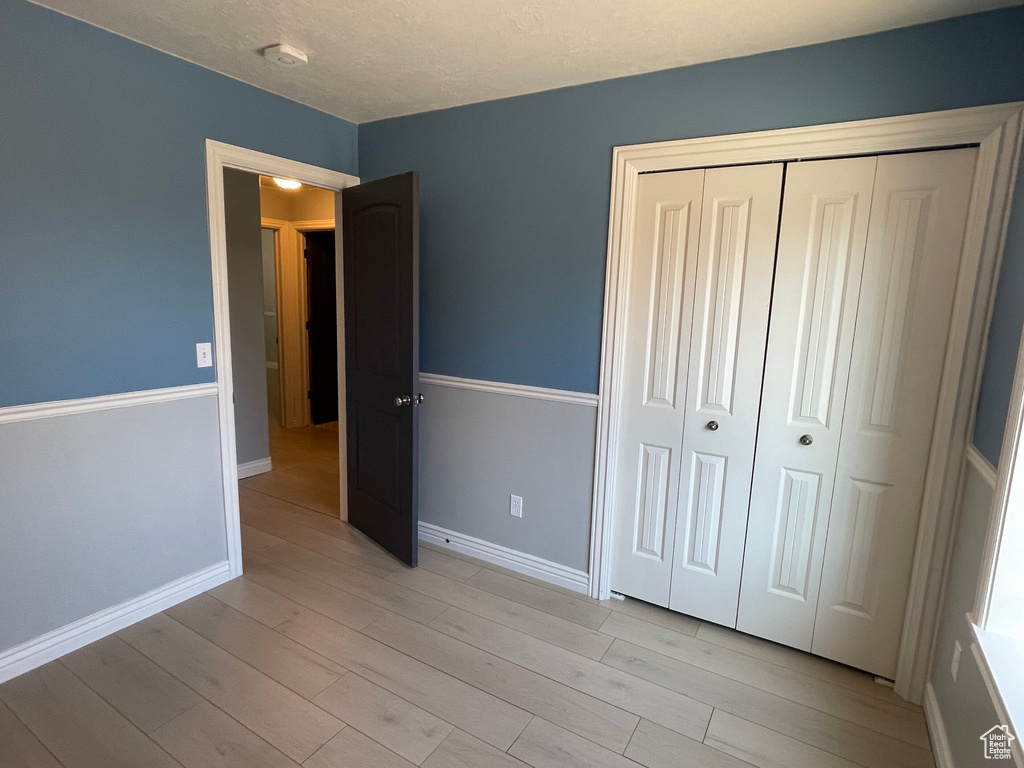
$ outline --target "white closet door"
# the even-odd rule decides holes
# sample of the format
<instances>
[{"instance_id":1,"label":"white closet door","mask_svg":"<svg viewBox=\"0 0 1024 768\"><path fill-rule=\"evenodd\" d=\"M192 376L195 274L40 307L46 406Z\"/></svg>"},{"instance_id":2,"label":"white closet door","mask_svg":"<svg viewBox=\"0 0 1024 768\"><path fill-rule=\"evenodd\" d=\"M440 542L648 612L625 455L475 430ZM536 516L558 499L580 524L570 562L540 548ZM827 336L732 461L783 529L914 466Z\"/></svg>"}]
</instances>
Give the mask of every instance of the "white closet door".
<instances>
[{"instance_id":1,"label":"white closet door","mask_svg":"<svg viewBox=\"0 0 1024 768\"><path fill-rule=\"evenodd\" d=\"M724 625L735 626L751 483L782 186L782 164L707 169L705 177L691 329L688 342L690 360L687 381L678 506L669 608Z\"/></svg>"},{"instance_id":2,"label":"white closet door","mask_svg":"<svg viewBox=\"0 0 1024 768\"><path fill-rule=\"evenodd\" d=\"M878 159L864 270L833 503L830 517L812 652L891 679L895 676L921 503L968 208L977 149L965 149L886 156Z\"/></svg>"},{"instance_id":3,"label":"white closet door","mask_svg":"<svg viewBox=\"0 0 1024 768\"><path fill-rule=\"evenodd\" d=\"M640 175L629 264L621 407L615 446L616 451L612 549L612 590L663 606L668 605L683 422L693 281L696 263L704 170Z\"/></svg>"},{"instance_id":4,"label":"white closet door","mask_svg":"<svg viewBox=\"0 0 1024 768\"><path fill-rule=\"evenodd\" d=\"M874 157L791 163L787 170L755 462L737 629L801 649L810 650L840 436L876 160Z\"/></svg>"}]
</instances>

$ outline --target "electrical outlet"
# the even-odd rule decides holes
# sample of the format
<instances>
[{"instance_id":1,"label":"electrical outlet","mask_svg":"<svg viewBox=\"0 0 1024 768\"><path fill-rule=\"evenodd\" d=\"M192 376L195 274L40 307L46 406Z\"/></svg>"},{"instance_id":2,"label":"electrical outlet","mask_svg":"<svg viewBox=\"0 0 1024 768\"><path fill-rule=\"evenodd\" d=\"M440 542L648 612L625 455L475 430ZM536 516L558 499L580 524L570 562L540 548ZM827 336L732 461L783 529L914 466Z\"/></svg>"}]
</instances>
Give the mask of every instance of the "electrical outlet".
<instances>
[{"instance_id":1,"label":"electrical outlet","mask_svg":"<svg viewBox=\"0 0 1024 768\"><path fill-rule=\"evenodd\" d=\"M196 343L197 366L198 368L212 367L213 363L212 356L212 343Z\"/></svg>"},{"instance_id":2,"label":"electrical outlet","mask_svg":"<svg viewBox=\"0 0 1024 768\"><path fill-rule=\"evenodd\" d=\"M522 518L523 512L523 500L521 496L511 495L510 506L510 514L515 517Z\"/></svg>"},{"instance_id":3,"label":"electrical outlet","mask_svg":"<svg viewBox=\"0 0 1024 768\"><path fill-rule=\"evenodd\" d=\"M959 666L962 650L959 640L956 640L954 646L950 671L953 679L954 683L957 681Z\"/></svg>"}]
</instances>

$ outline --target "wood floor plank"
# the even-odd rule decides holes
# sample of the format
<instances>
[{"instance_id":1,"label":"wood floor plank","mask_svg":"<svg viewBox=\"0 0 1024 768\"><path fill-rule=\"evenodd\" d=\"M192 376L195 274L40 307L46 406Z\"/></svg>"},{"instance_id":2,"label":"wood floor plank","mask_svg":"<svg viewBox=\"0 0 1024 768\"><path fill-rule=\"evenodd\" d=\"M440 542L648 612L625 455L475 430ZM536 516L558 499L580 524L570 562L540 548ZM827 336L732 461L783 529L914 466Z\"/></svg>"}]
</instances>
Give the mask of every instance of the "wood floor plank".
<instances>
[{"instance_id":1,"label":"wood floor plank","mask_svg":"<svg viewBox=\"0 0 1024 768\"><path fill-rule=\"evenodd\" d=\"M611 643L610 637L572 622L463 583L426 571L418 569L392 572L388 579L470 612L593 659L600 659Z\"/></svg>"},{"instance_id":2,"label":"wood floor plank","mask_svg":"<svg viewBox=\"0 0 1024 768\"><path fill-rule=\"evenodd\" d=\"M608 748L622 753L639 719L637 716L471 646L445 634L389 613L362 631L368 635L392 647L523 709L546 718Z\"/></svg>"},{"instance_id":3,"label":"wood floor plank","mask_svg":"<svg viewBox=\"0 0 1024 768\"><path fill-rule=\"evenodd\" d=\"M373 639L310 611L278 627L278 631L340 664L361 676L453 724L503 751L507 750L529 722L531 715L507 702Z\"/></svg>"},{"instance_id":4,"label":"wood floor plank","mask_svg":"<svg viewBox=\"0 0 1024 768\"><path fill-rule=\"evenodd\" d=\"M242 576L227 582L207 592L211 596L267 626L273 627L307 610L306 607L284 597L273 591Z\"/></svg>"},{"instance_id":5,"label":"wood floor plank","mask_svg":"<svg viewBox=\"0 0 1024 768\"><path fill-rule=\"evenodd\" d=\"M332 483L322 481L332 478L327 472L320 482L311 482L309 477L304 477L291 468L287 470L276 470L242 479L239 483L241 487L275 497L335 518L339 516L339 486ZM335 484L338 476L333 476Z\"/></svg>"},{"instance_id":6,"label":"wood floor plank","mask_svg":"<svg viewBox=\"0 0 1024 768\"><path fill-rule=\"evenodd\" d=\"M62 658L62 663L128 720L145 733L150 733L194 707L203 700L199 695L115 635L111 635L82 648Z\"/></svg>"},{"instance_id":7,"label":"wood floor plank","mask_svg":"<svg viewBox=\"0 0 1024 768\"><path fill-rule=\"evenodd\" d=\"M346 669L205 594L168 609L166 613L180 623L307 699L311 699L347 673Z\"/></svg>"},{"instance_id":8,"label":"wood floor plank","mask_svg":"<svg viewBox=\"0 0 1024 768\"><path fill-rule=\"evenodd\" d=\"M456 728L446 738L438 748L434 750L423 764L423 768L525 768L526 764L511 756Z\"/></svg>"},{"instance_id":9,"label":"wood floor plank","mask_svg":"<svg viewBox=\"0 0 1024 768\"><path fill-rule=\"evenodd\" d=\"M383 577L404 566L396 560L382 551L369 548L365 545L344 540L302 525L286 516L265 512L252 508L242 509L241 518L244 523L282 539L340 561L360 568L380 577Z\"/></svg>"},{"instance_id":10,"label":"wood floor plank","mask_svg":"<svg viewBox=\"0 0 1024 768\"><path fill-rule=\"evenodd\" d=\"M259 584L291 600L353 628L360 629L386 613L382 608L312 577L262 556L250 556L247 563L246 578Z\"/></svg>"},{"instance_id":11,"label":"wood floor plank","mask_svg":"<svg viewBox=\"0 0 1024 768\"><path fill-rule=\"evenodd\" d=\"M712 710L710 706L608 666L565 650L493 622L455 608L451 608L428 626L476 647L641 717L645 717L697 740L703 739Z\"/></svg>"},{"instance_id":12,"label":"wood floor plank","mask_svg":"<svg viewBox=\"0 0 1024 768\"><path fill-rule=\"evenodd\" d=\"M271 547L262 551L261 555L306 574L390 611L422 623L427 623L444 611L447 604L421 593L306 549L284 541L281 545Z\"/></svg>"},{"instance_id":13,"label":"wood floor plank","mask_svg":"<svg viewBox=\"0 0 1024 768\"><path fill-rule=\"evenodd\" d=\"M929 750L877 732L697 667L617 639L601 662L681 693L742 718L773 729L806 743L871 768L934 768L934 758Z\"/></svg>"},{"instance_id":14,"label":"wood floor plank","mask_svg":"<svg viewBox=\"0 0 1024 768\"><path fill-rule=\"evenodd\" d=\"M245 488L240 488L240 501L246 508L276 514L282 518L335 537L358 544L369 544L370 540L346 522L334 517L270 496ZM377 545L371 545L374 549Z\"/></svg>"},{"instance_id":15,"label":"wood floor plank","mask_svg":"<svg viewBox=\"0 0 1024 768\"><path fill-rule=\"evenodd\" d=\"M303 764L303 768L412 768L413 764L382 746L352 727L346 727L337 735Z\"/></svg>"},{"instance_id":16,"label":"wood floor plank","mask_svg":"<svg viewBox=\"0 0 1024 768\"><path fill-rule=\"evenodd\" d=\"M728 628L703 621L696 635L698 639L728 648L764 661L815 677L841 687L853 689L895 705L917 711L919 707L899 697L891 687L877 683L872 675L826 659Z\"/></svg>"},{"instance_id":17,"label":"wood floor plank","mask_svg":"<svg viewBox=\"0 0 1024 768\"><path fill-rule=\"evenodd\" d=\"M602 627L602 632L759 689L922 747L929 748L929 741L922 713L888 703L856 691L831 685L817 678L753 658L747 655L622 614L614 612Z\"/></svg>"},{"instance_id":18,"label":"wood floor plank","mask_svg":"<svg viewBox=\"0 0 1024 768\"><path fill-rule=\"evenodd\" d=\"M119 632L120 637L245 726L297 762L305 760L337 733L344 724L300 696L164 614L158 614Z\"/></svg>"},{"instance_id":19,"label":"wood floor plank","mask_svg":"<svg viewBox=\"0 0 1024 768\"><path fill-rule=\"evenodd\" d=\"M760 768L857 768L857 764L803 743L777 732L717 709L712 717L705 740L705 744Z\"/></svg>"},{"instance_id":20,"label":"wood floor plank","mask_svg":"<svg viewBox=\"0 0 1024 768\"><path fill-rule=\"evenodd\" d=\"M66 768L97 768L103 766L145 766L149 768L172 768L180 765L59 662L52 662L5 683L0 688L0 698Z\"/></svg>"},{"instance_id":21,"label":"wood floor plank","mask_svg":"<svg viewBox=\"0 0 1024 768\"><path fill-rule=\"evenodd\" d=\"M350 672L315 698L315 703L395 753L419 766L453 729L452 725L392 693Z\"/></svg>"},{"instance_id":22,"label":"wood floor plank","mask_svg":"<svg viewBox=\"0 0 1024 768\"><path fill-rule=\"evenodd\" d=\"M467 580L467 584L559 617L597 631L610 614L610 609L603 607L595 601L574 597L519 579L488 569L481 569L478 573Z\"/></svg>"},{"instance_id":23,"label":"wood floor plank","mask_svg":"<svg viewBox=\"0 0 1024 768\"><path fill-rule=\"evenodd\" d=\"M179 761L186 768L298 768L299 764L290 759L254 733L208 702L204 702L152 733L152 738Z\"/></svg>"},{"instance_id":24,"label":"wood floor plank","mask_svg":"<svg viewBox=\"0 0 1024 768\"><path fill-rule=\"evenodd\" d=\"M0 703L0 766L7 768L61 768L59 761L53 756L39 740L14 714L5 704Z\"/></svg>"},{"instance_id":25,"label":"wood floor plank","mask_svg":"<svg viewBox=\"0 0 1024 768\"><path fill-rule=\"evenodd\" d=\"M698 741L679 734L674 731L642 718L624 754L627 757L649 768L679 768L684 765L688 768L750 768L750 764Z\"/></svg>"},{"instance_id":26,"label":"wood floor plank","mask_svg":"<svg viewBox=\"0 0 1024 768\"><path fill-rule=\"evenodd\" d=\"M481 570L480 566L421 545L419 549L419 567L423 568L458 581L464 581Z\"/></svg>"},{"instance_id":27,"label":"wood floor plank","mask_svg":"<svg viewBox=\"0 0 1024 768\"><path fill-rule=\"evenodd\" d=\"M623 600L613 599L602 601L598 604L612 611L634 617L642 620L686 635L695 636L702 623L699 619L631 598L627 598Z\"/></svg>"},{"instance_id":28,"label":"wood floor plank","mask_svg":"<svg viewBox=\"0 0 1024 768\"><path fill-rule=\"evenodd\" d=\"M252 526L243 523L241 526L241 536L243 549L253 552L259 552L269 547L277 544L284 543L284 540L272 535Z\"/></svg>"},{"instance_id":29,"label":"wood floor plank","mask_svg":"<svg viewBox=\"0 0 1024 768\"><path fill-rule=\"evenodd\" d=\"M637 763L536 716L508 753L536 768L637 768Z\"/></svg>"},{"instance_id":30,"label":"wood floor plank","mask_svg":"<svg viewBox=\"0 0 1024 768\"><path fill-rule=\"evenodd\" d=\"M582 593L553 584L547 581L530 576L472 556L451 548L441 546L435 543L421 539L419 543L421 549L428 549L452 559L457 559L478 567L483 568L514 578L578 598L583 597Z\"/></svg>"}]
</instances>

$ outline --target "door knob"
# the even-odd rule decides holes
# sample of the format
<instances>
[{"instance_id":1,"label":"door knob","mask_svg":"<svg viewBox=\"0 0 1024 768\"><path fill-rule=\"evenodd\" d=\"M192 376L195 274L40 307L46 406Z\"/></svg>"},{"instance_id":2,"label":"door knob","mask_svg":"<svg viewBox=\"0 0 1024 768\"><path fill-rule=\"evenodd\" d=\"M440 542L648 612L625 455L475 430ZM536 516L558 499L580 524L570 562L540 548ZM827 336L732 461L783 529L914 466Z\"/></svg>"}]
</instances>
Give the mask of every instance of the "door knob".
<instances>
[{"instance_id":1,"label":"door knob","mask_svg":"<svg viewBox=\"0 0 1024 768\"><path fill-rule=\"evenodd\" d=\"M417 395L413 399L412 404L415 406L422 404L424 400L424 396L422 393Z\"/></svg>"},{"instance_id":2,"label":"door knob","mask_svg":"<svg viewBox=\"0 0 1024 768\"><path fill-rule=\"evenodd\" d=\"M409 395L404 396L396 396L394 399L394 404L399 407L404 406L410 406L413 402L413 398Z\"/></svg>"},{"instance_id":3,"label":"door knob","mask_svg":"<svg viewBox=\"0 0 1024 768\"><path fill-rule=\"evenodd\" d=\"M813 437L808 434L803 434L799 439L800 444L806 446L810 446L813 442Z\"/></svg>"},{"instance_id":4,"label":"door knob","mask_svg":"<svg viewBox=\"0 0 1024 768\"><path fill-rule=\"evenodd\" d=\"M711 420L706 425L707 429L711 431L715 431L719 429L719 424L716 420Z\"/></svg>"}]
</instances>

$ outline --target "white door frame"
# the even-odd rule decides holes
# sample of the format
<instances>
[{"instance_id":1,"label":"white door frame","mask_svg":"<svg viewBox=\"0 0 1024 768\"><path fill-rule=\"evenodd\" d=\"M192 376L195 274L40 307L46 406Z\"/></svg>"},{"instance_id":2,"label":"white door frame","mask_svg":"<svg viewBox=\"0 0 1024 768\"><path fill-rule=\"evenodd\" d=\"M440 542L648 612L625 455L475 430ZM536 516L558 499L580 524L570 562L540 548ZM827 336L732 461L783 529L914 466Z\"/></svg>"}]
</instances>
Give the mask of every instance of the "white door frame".
<instances>
[{"instance_id":1,"label":"white door frame","mask_svg":"<svg viewBox=\"0 0 1024 768\"><path fill-rule=\"evenodd\" d=\"M304 183L336 191L359 184L358 177L207 139L206 144L207 196L213 291L214 339L224 507L230 579L242 575L242 560L232 378L224 187L223 169L232 168L258 174L295 179ZM337 271L338 313L342 324L344 315L343 270ZM345 463L345 430L339 422L340 462ZM345 409L343 379L339 380L339 416ZM344 334L339 332L339 363L344 360ZM341 221L336 221L335 226L338 239L341 232Z\"/></svg>"},{"instance_id":2,"label":"white door frame","mask_svg":"<svg viewBox=\"0 0 1024 768\"><path fill-rule=\"evenodd\" d=\"M980 144L939 398L935 434L948 437L932 441L896 682L896 692L912 701L921 701L928 671L949 546L964 453L972 432L989 322L1020 151L1024 102L844 123L617 147L613 151L612 177L590 553L590 596L606 600L610 594L610 552L617 439L622 376L625 315L629 289L633 222L639 175L645 172L885 153L971 144Z\"/></svg>"}]
</instances>

